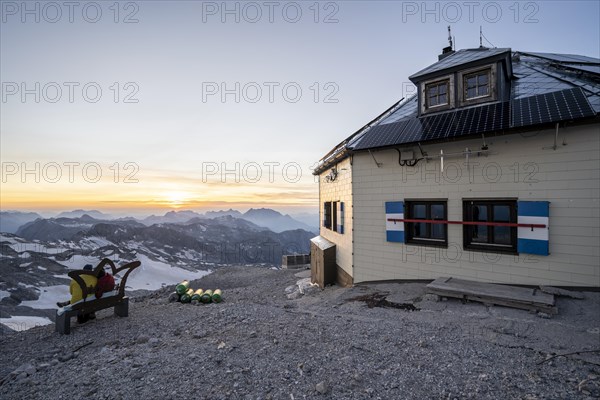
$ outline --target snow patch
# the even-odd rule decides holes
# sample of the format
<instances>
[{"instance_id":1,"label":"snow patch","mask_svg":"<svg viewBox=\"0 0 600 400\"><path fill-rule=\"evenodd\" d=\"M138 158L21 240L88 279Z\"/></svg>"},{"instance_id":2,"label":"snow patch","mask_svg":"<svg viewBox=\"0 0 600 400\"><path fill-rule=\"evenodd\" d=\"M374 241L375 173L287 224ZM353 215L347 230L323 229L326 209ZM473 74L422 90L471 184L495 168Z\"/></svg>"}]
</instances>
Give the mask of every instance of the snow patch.
<instances>
[{"instance_id":1,"label":"snow patch","mask_svg":"<svg viewBox=\"0 0 600 400\"><path fill-rule=\"evenodd\" d=\"M5 236L4 234L0 234L0 241L3 242L5 241L13 244L19 242L13 237Z\"/></svg>"},{"instance_id":2,"label":"snow patch","mask_svg":"<svg viewBox=\"0 0 600 400\"><path fill-rule=\"evenodd\" d=\"M26 252L34 252L48 254L59 254L67 251L67 249L61 248L53 248L45 246L39 243L23 242L19 242L10 244L9 245L13 250L19 253Z\"/></svg>"},{"instance_id":3,"label":"snow patch","mask_svg":"<svg viewBox=\"0 0 600 400\"><path fill-rule=\"evenodd\" d=\"M48 325L53 323L49 318L45 317L25 316L12 316L8 318L0 318L0 323L16 331L22 331L30 329L34 327Z\"/></svg>"},{"instance_id":4,"label":"snow patch","mask_svg":"<svg viewBox=\"0 0 600 400\"><path fill-rule=\"evenodd\" d=\"M12 294L8 291L2 290L0 290L0 302L3 298L8 297Z\"/></svg>"},{"instance_id":5,"label":"snow patch","mask_svg":"<svg viewBox=\"0 0 600 400\"><path fill-rule=\"evenodd\" d=\"M41 287L38 289L40 292L40 297L36 300L22 301L20 305L30 307L36 309L56 309L57 307L56 303L60 301L65 301L70 299L69 286L65 285L55 285L53 286Z\"/></svg>"},{"instance_id":6,"label":"snow patch","mask_svg":"<svg viewBox=\"0 0 600 400\"><path fill-rule=\"evenodd\" d=\"M87 264L91 264L95 267L99 261L98 257L92 256L91 255L87 256L76 254L71 256L68 260L59 262L60 264L70 269L82 269Z\"/></svg>"},{"instance_id":7,"label":"snow patch","mask_svg":"<svg viewBox=\"0 0 600 400\"><path fill-rule=\"evenodd\" d=\"M210 273L209 271L190 271L177 267L173 267L166 263L153 260L142 254L138 254L137 258L141 262L141 266L131 273L127 281L127 287L135 290L139 289L154 290L160 289L164 284L167 285L178 283L185 279L190 280L198 279Z\"/></svg>"},{"instance_id":8,"label":"snow patch","mask_svg":"<svg viewBox=\"0 0 600 400\"><path fill-rule=\"evenodd\" d=\"M88 237L83 240L90 243L98 247L102 247L112 245L114 246L114 243L110 242L110 241L100 237L92 236L93 237Z\"/></svg>"}]
</instances>

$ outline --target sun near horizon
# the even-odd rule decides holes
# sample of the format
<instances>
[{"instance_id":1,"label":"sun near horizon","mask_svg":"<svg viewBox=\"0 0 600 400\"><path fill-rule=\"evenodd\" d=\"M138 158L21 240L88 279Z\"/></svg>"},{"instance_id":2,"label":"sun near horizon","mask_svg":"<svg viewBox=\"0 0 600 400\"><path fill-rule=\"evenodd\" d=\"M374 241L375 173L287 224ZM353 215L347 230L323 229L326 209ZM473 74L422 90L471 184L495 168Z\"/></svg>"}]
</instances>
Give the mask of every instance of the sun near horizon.
<instances>
[{"instance_id":1,"label":"sun near horizon","mask_svg":"<svg viewBox=\"0 0 600 400\"><path fill-rule=\"evenodd\" d=\"M191 210L200 212L232 208L240 210L265 207L288 213L314 212L318 213L318 188L312 176L303 178L297 182L287 182L283 179L261 182L245 182L232 176L229 180L218 177L214 179L199 179L173 177L171 179L138 173L135 179L129 182L123 180L115 182L114 177L109 175L95 180L74 177L70 183L68 178L53 181L42 173L36 174L32 168L28 174L14 173L10 174L3 170L0 198L0 211L10 210L50 214L77 209L95 210L118 215L139 215L172 211Z\"/></svg>"}]
</instances>

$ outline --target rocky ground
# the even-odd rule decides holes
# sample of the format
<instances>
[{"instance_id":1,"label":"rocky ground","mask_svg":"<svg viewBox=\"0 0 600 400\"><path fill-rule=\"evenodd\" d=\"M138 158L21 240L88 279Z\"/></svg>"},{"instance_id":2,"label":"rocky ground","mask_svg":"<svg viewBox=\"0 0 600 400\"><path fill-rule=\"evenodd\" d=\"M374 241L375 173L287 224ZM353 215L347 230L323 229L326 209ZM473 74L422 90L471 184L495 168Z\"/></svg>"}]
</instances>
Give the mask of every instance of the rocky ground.
<instances>
[{"instance_id":1,"label":"rocky ground","mask_svg":"<svg viewBox=\"0 0 600 400\"><path fill-rule=\"evenodd\" d=\"M166 302L169 292L165 289L132 300L129 318L114 317L111 310L100 311L97 319L83 325L73 324L71 335L59 336L52 326L37 327L22 333L4 333L1 338L0 399L161 399L165 398L234 399L292 399L315 398L354 399L446 399L461 398L487 399L510 398L531 399L598 398L600 393L600 293L587 292L584 300L558 298L559 315L548 318L524 311L453 300L441 301L425 293L424 284L380 284L358 285L350 289L330 287L297 295L289 287L299 280L294 271L237 267L220 269L192 284L194 288L223 288L225 301L219 304L195 305Z\"/></svg>"}]
</instances>

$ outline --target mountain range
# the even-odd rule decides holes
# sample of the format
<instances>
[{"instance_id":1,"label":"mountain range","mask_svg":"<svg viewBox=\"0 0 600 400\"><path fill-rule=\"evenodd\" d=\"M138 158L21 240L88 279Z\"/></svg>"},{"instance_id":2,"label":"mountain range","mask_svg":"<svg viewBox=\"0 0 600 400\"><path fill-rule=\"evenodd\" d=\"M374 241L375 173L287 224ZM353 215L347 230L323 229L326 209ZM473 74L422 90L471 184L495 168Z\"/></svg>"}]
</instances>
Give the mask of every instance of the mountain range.
<instances>
[{"instance_id":1,"label":"mountain range","mask_svg":"<svg viewBox=\"0 0 600 400\"><path fill-rule=\"evenodd\" d=\"M19 227L27 223L43 217L35 212L5 211L0 211L0 232L15 233Z\"/></svg>"},{"instance_id":2,"label":"mountain range","mask_svg":"<svg viewBox=\"0 0 600 400\"><path fill-rule=\"evenodd\" d=\"M300 229L315 233L318 233L318 224L311 225L297 220L291 216L282 214L280 212L267 208L251 209L244 213L233 209L217 211L210 211L203 214L188 210L180 211L171 211L162 216L158 216L152 215L139 221L147 225L159 223L185 223L195 218L204 219L212 219L227 216L247 220L259 226L267 228L275 232L282 232L287 230Z\"/></svg>"},{"instance_id":3,"label":"mountain range","mask_svg":"<svg viewBox=\"0 0 600 400\"><path fill-rule=\"evenodd\" d=\"M140 219L132 217L125 217L117 218L97 210L86 210L80 209L62 212L51 220L57 220L63 218L75 219L85 217L97 220L136 221L148 226L161 223L186 223L194 218L207 219L212 219L224 216L230 216L252 222L259 226L267 228L275 232L282 232L288 230L301 229L318 234L318 214L302 213L294 215L284 214L268 208L259 209L251 209L244 213L234 209L215 211L209 211L203 214L191 210L173 211L167 212L163 215L153 215ZM39 214L34 212L2 211L0 215L0 232L11 233L16 233L21 226L43 217Z\"/></svg>"},{"instance_id":4,"label":"mountain range","mask_svg":"<svg viewBox=\"0 0 600 400\"><path fill-rule=\"evenodd\" d=\"M136 259L142 261L142 266L132 274L128 282L130 289L155 289L187 279L196 279L216 268L238 265L248 265L279 268L283 255L309 253L310 239L316 235L308 230L293 228L303 224L273 210L255 209L242 214L234 210L216 212L203 215L190 211L168 212L163 216L138 220L131 218L109 219L96 218L85 213L77 217L65 217L65 215L79 215L82 210L52 218L43 218L38 214L2 213L2 221L8 216L9 227L14 228L18 222L27 221L13 233L5 232L0 234L0 316L14 322L22 318L26 321L32 318L53 318L56 302L68 296L69 270L82 268L86 264L96 264L103 258L109 258L119 265ZM276 232L251 220L282 229L288 225L291 229Z\"/></svg>"}]
</instances>

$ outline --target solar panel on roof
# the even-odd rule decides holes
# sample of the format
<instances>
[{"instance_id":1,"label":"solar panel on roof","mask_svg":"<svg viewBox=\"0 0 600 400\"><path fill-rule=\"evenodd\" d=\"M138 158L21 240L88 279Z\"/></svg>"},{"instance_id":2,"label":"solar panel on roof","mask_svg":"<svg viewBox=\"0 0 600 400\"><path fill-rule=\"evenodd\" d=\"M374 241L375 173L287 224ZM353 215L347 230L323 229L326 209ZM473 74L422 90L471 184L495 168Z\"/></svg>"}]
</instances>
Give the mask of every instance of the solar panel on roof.
<instances>
[{"instance_id":1,"label":"solar panel on roof","mask_svg":"<svg viewBox=\"0 0 600 400\"><path fill-rule=\"evenodd\" d=\"M422 119L422 130L423 132L421 140L426 141L439 139L445 137L452 122L455 116L456 112L446 112L438 115L427 117Z\"/></svg>"},{"instance_id":2,"label":"solar panel on roof","mask_svg":"<svg viewBox=\"0 0 600 400\"><path fill-rule=\"evenodd\" d=\"M421 118L410 117L388 124L382 124L372 127L364 136L353 145L353 149L358 150L453 138L481 133L499 131L514 127L518 127L570 120L586 117L594 116L595 112L580 88L572 88L564 90L513 100L512 104L508 102L493 103L441 113Z\"/></svg>"},{"instance_id":3,"label":"solar panel on roof","mask_svg":"<svg viewBox=\"0 0 600 400\"><path fill-rule=\"evenodd\" d=\"M367 132L363 136L353 147L355 149L365 149L379 147L383 147L396 144L400 139L406 120L394 123L374 126Z\"/></svg>"},{"instance_id":4,"label":"solar panel on roof","mask_svg":"<svg viewBox=\"0 0 600 400\"><path fill-rule=\"evenodd\" d=\"M581 89L575 88L558 91L514 100L511 107L511 127L517 127L554 122L564 121L593 116L595 113Z\"/></svg>"},{"instance_id":5,"label":"solar panel on roof","mask_svg":"<svg viewBox=\"0 0 600 400\"><path fill-rule=\"evenodd\" d=\"M508 128L509 114L508 102L483 105L456 111L452 111L421 118L407 118L394 123L375 126L353 147L355 150L437 140L474 134L502 130Z\"/></svg>"},{"instance_id":6,"label":"solar panel on roof","mask_svg":"<svg viewBox=\"0 0 600 400\"><path fill-rule=\"evenodd\" d=\"M404 129L402 133L401 142L398 144L405 143L412 143L421 141L423 134L423 130L422 119L416 118L409 119L405 125Z\"/></svg>"},{"instance_id":7,"label":"solar panel on roof","mask_svg":"<svg viewBox=\"0 0 600 400\"><path fill-rule=\"evenodd\" d=\"M507 128L509 119L508 108L508 102L488 104L457 111L454 124L446 137L454 137L494 131L499 131Z\"/></svg>"},{"instance_id":8,"label":"solar panel on roof","mask_svg":"<svg viewBox=\"0 0 600 400\"><path fill-rule=\"evenodd\" d=\"M580 55L566 54L548 53L528 52L524 52L524 54L528 54L539 57L558 62L571 63L589 63L596 64L600 63L600 59Z\"/></svg>"},{"instance_id":9,"label":"solar panel on roof","mask_svg":"<svg viewBox=\"0 0 600 400\"><path fill-rule=\"evenodd\" d=\"M381 124L386 124L396 122L409 116L416 116L418 113L418 98L415 94L413 97L409 99L399 108L390 115L381 121Z\"/></svg>"},{"instance_id":10,"label":"solar panel on roof","mask_svg":"<svg viewBox=\"0 0 600 400\"><path fill-rule=\"evenodd\" d=\"M582 71L596 74L600 74L600 65L574 65L570 64L572 65L567 65L564 67L571 69L579 71Z\"/></svg>"}]
</instances>

